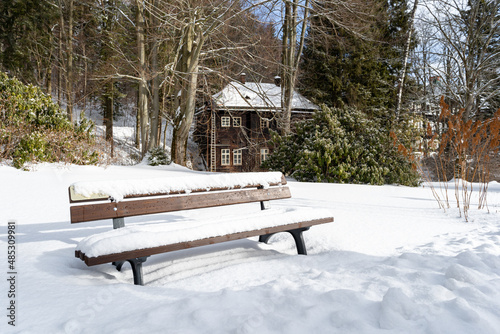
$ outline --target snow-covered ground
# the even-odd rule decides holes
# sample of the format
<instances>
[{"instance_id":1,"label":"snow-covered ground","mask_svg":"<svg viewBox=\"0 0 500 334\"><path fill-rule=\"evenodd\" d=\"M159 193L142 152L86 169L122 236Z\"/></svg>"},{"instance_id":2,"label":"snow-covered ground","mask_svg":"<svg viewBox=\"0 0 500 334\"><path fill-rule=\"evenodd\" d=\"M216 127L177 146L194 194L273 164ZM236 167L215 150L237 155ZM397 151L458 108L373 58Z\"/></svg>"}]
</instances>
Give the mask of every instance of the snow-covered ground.
<instances>
[{"instance_id":1,"label":"snow-covered ground","mask_svg":"<svg viewBox=\"0 0 500 334\"><path fill-rule=\"evenodd\" d=\"M110 264L88 267L74 256L75 245L84 237L111 229L111 220L70 225L69 220L68 186L76 181L188 176L193 172L178 166L152 167L146 165L97 167L42 164L27 172L0 165L0 258L2 262L1 305L3 310L0 333L347 333L499 333L500 326L500 184L491 182L489 192L489 211L470 209L470 223L459 217L456 209L440 211L428 187L376 186L301 183L289 181L293 199L278 201L277 206L313 207L330 210L336 222L313 227L304 234L309 256L298 256L290 234L275 235L269 245L258 243L254 238L150 257L144 266L145 286L134 286L129 266L119 273ZM145 221L181 219L185 217L210 217L233 212L238 215L254 207L219 208L127 219L129 225ZM7 221L16 221L16 297L8 298ZM8 326L9 302L16 302L16 327Z\"/></svg>"}]
</instances>

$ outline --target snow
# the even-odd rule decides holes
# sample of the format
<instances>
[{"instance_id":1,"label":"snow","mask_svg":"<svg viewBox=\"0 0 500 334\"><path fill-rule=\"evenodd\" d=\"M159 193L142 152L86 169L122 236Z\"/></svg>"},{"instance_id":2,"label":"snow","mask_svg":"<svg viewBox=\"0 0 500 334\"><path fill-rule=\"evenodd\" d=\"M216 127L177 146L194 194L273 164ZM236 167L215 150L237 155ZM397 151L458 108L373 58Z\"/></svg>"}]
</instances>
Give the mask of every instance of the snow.
<instances>
[{"instance_id":1,"label":"snow","mask_svg":"<svg viewBox=\"0 0 500 334\"><path fill-rule=\"evenodd\" d=\"M273 208L295 207L328 210L334 215L335 222L311 227L304 235L309 256L297 256L292 236L283 233L273 236L268 246L252 238L149 257L143 268L146 286L135 286L129 266L118 272L109 264L88 267L73 255L76 245L86 237L112 230L111 220L70 225L69 220L68 185L83 181L197 176L201 175L176 165L154 167L143 165L102 167L40 164L31 173L0 165L0 238L4 277L1 286L4 315L0 325L0 333L368 333L497 333L500 323L500 184L489 184L489 211L471 208L468 223L460 216L457 209L440 210L428 187L376 186L288 182L292 195L291 199L277 201ZM126 226L133 228L166 220L173 223L199 218L210 219L225 215L239 215L243 217L259 208L259 203L240 206L195 210L126 219ZM7 325L8 289L6 259L7 223L15 219L17 248L16 327Z\"/></svg>"},{"instance_id":2,"label":"snow","mask_svg":"<svg viewBox=\"0 0 500 334\"><path fill-rule=\"evenodd\" d=\"M262 108L281 109L281 87L271 83L262 83L248 82L244 84L234 81L228 84L222 91L214 95L213 97L218 106L229 109L246 107L255 108ZM312 111L317 110L320 108L308 100L299 93L294 91L292 102L292 110L307 110Z\"/></svg>"},{"instance_id":3,"label":"snow","mask_svg":"<svg viewBox=\"0 0 500 334\"><path fill-rule=\"evenodd\" d=\"M72 186L75 193L86 198L93 197L94 194L102 194L107 195L118 201L122 201L124 197L133 195L157 194L161 193L180 192L189 193L195 190L204 189L208 190L218 188L238 188L245 187L249 185L260 185L266 188L271 184L277 184L282 182L282 174L279 172L268 172L266 173L243 173L210 175L206 174L192 175L184 177L167 177L146 179L109 180L87 181L75 182Z\"/></svg>"},{"instance_id":4,"label":"snow","mask_svg":"<svg viewBox=\"0 0 500 334\"><path fill-rule=\"evenodd\" d=\"M80 241L76 248L89 257L95 257L146 248L150 248L220 236L234 233L251 231L301 222L331 217L330 211L323 209L302 208L300 209L287 207L275 210L270 210L250 212L244 216L238 215L228 215L211 219L197 219L193 218L186 220L163 224L142 225L122 228L90 236Z\"/></svg>"}]
</instances>

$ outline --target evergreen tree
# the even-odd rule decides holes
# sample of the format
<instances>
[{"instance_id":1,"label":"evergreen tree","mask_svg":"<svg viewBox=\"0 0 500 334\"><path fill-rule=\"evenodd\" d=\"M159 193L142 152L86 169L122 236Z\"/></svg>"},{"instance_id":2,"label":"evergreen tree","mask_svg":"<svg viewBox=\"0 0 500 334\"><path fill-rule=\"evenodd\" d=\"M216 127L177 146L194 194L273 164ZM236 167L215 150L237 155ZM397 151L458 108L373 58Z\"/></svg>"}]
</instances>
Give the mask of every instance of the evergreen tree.
<instances>
[{"instance_id":1,"label":"evergreen tree","mask_svg":"<svg viewBox=\"0 0 500 334\"><path fill-rule=\"evenodd\" d=\"M323 106L322 110L317 112L311 120L297 124L296 133L284 137L274 136L275 146L273 153L264 163L264 167L280 171L301 181L378 184L401 184L411 186L418 186L420 178L407 152L394 145L394 138L387 136L380 123L355 108L330 108Z\"/></svg>"},{"instance_id":2,"label":"evergreen tree","mask_svg":"<svg viewBox=\"0 0 500 334\"><path fill-rule=\"evenodd\" d=\"M365 27L360 33L354 33L344 25L333 23L325 16L320 13L325 10L317 9L311 21L301 69L303 74L301 79L302 89L306 95L314 97L318 102L333 106L340 107L345 105L354 106L375 115L381 115L385 110L393 108L396 98L396 83L401 65L404 40L408 24L406 1L398 0L372 0L371 5L373 12L368 16L355 18ZM324 9L327 5L325 1L321 5Z\"/></svg>"},{"instance_id":3,"label":"evergreen tree","mask_svg":"<svg viewBox=\"0 0 500 334\"><path fill-rule=\"evenodd\" d=\"M52 34L51 29L57 21L57 12L53 9L48 1L30 0L2 0L0 3L0 69L20 78L25 82L36 83L41 84L47 74L50 73L49 67L52 60L51 38Z\"/></svg>"}]
</instances>

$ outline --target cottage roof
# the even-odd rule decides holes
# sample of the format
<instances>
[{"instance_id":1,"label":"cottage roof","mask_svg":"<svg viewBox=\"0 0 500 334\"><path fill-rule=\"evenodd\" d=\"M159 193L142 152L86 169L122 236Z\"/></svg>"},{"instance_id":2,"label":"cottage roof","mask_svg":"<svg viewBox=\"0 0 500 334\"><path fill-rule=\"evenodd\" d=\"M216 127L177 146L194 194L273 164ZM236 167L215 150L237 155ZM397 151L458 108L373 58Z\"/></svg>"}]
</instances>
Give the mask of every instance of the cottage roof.
<instances>
[{"instance_id":1,"label":"cottage roof","mask_svg":"<svg viewBox=\"0 0 500 334\"><path fill-rule=\"evenodd\" d=\"M224 89L213 96L213 100L219 108L230 108L240 109L247 108L266 109L277 110L281 108L281 87L273 83L262 83L248 82L244 84L234 81L228 84ZM292 111L313 111L320 108L294 90L292 105Z\"/></svg>"}]
</instances>

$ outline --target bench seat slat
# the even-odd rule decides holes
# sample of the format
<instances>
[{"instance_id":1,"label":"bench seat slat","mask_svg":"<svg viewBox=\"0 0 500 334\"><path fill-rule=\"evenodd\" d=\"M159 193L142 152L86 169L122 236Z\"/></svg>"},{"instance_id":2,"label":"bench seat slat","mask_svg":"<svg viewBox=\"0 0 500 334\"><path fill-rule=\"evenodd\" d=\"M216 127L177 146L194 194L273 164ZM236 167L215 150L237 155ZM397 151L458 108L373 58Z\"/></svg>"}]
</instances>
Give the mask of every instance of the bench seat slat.
<instances>
[{"instance_id":1,"label":"bench seat slat","mask_svg":"<svg viewBox=\"0 0 500 334\"><path fill-rule=\"evenodd\" d=\"M71 223L77 223L96 220L126 217L158 213L220 206L225 205L237 204L291 198L289 187L274 187L276 188L243 190L228 191L217 193L213 193L186 195L166 197L154 198L143 200L131 200L119 202L104 203L73 206L70 208L71 218Z\"/></svg>"},{"instance_id":2,"label":"bench seat slat","mask_svg":"<svg viewBox=\"0 0 500 334\"><path fill-rule=\"evenodd\" d=\"M168 252L213 244L241 239L268 234L302 228L330 222L333 222L333 218L328 217L313 220L266 228L255 230L240 232L219 236L210 237L196 240L188 241L148 248L139 249L130 251L93 257L88 257L80 250L75 251L75 256L81 259L89 266L135 258L143 257Z\"/></svg>"},{"instance_id":3,"label":"bench seat slat","mask_svg":"<svg viewBox=\"0 0 500 334\"><path fill-rule=\"evenodd\" d=\"M182 219L176 218L171 221L152 223L145 225L132 225L122 228L92 235L80 241L76 248L90 257L94 257L139 249L168 245L243 232L279 227L283 230L283 226L326 218L331 218L329 210L317 210L309 208L291 208L287 207L249 213L242 215L232 214L215 218Z\"/></svg>"}]
</instances>

